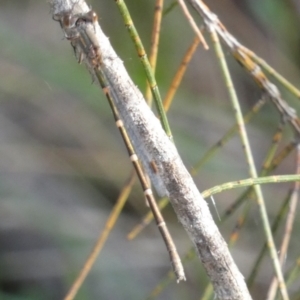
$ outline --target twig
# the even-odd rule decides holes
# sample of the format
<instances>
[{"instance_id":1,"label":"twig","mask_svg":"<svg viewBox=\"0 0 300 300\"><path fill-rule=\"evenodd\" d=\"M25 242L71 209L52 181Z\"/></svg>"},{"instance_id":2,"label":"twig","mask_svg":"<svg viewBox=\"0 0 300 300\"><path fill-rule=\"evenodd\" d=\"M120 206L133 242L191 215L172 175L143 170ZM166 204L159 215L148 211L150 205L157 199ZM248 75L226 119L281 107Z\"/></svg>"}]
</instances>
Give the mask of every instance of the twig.
<instances>
[{"instance_id":1,"label":"twig","mask_svg":"<svg viewBox=\"0 0 300 300\"><path fill-rule=\"evenodd\" d=\"M130 14L124 0L115 0L118 7L123 18L125 26L126 26L133 42L135 46L146 74L148 82L152 91L154 98L156 107L163 127L167 135L172 139L172 135L168 120L164 110L162 102L161 97L152 68L149 61L145 50L141 40L131 18Z\"/></svg>"}]
</instances>

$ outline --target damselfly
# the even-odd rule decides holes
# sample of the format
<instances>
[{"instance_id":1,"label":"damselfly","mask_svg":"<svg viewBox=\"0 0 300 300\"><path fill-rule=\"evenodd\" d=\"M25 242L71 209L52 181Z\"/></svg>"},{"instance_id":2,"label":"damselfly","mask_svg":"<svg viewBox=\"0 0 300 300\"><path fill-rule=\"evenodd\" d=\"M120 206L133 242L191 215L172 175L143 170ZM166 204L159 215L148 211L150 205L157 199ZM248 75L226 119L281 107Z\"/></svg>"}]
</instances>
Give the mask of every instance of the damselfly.
<instances>
[{"instance_id":1,"label":"damselfly","mask_svg":"<svg viewBox=\"0 0 300 300\"><path fill-rule=\"evenodd\" d=\"M177 252L176 247L172 239L165 222L158 208L148 180L144 173L142 166L132 144L131 139L136 139L133 134L129 136L114 102L118 100L118 95L111 86L102 69L101 54L100 49L95 34L96 29L95 22L97 22L97 16L94 11L90 11L84 14L74 14L70 11L56 16L56 18L60 23L65 33L66 38L69 39L74 49L79 61L85 60L90 70L99 82L108 101L114 116L116 123L127 149L129 155L137 174L147 201L152 211L169 253L173 268L178 281L185 280L184 272L180 258ZM158 176L157 167L154 161L150 161L144 160L143 164L148 171L151 177ZM135 145L137 149L143 148L142 141L138 141ZM157 177L156 181L161 180ZM142 149L140 153L145 152Z\"/></svg>"}]
</instances>

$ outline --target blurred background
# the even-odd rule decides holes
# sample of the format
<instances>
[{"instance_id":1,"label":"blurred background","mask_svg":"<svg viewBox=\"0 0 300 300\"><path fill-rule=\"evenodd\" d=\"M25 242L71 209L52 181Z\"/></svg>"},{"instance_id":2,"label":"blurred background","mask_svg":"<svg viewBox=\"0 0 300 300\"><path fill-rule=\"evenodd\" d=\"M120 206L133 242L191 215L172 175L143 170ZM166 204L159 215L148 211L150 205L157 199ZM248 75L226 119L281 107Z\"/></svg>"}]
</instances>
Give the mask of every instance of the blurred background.
<instances>
[{"instance_id":1,"label":"blurred background","mask_svg":"<svg viewBox=\"0 0 300 300\"><path fill-rule=\"evenodd\" d=\"M27 0L18 1L0 0L0 198L0 299L62 299L86 259L105 223L121 189L132 169L105 98L84 67L76 62L73 52L58 23L53 21L47 1ZM168 255L157 229L153 223L133 241L127 241L126 235L147 211L140 187L136 184L121 215L88 279L81 289L76 299L144 299L170 268ZM214 52L205 50L199 46L168 114L177 147L187 167L191 168L213 144L217 142L234 123L234 117ZM294 84L299 84L300 47L300 6L298 1L210 0L208 4L228 29L240 42L254 51ZM157 80L162 95L164 96L186 50L195 36L178 6L163 18L157 69ZM88 2L98 14L100 24L124 63L130 75L141 91L145 91L146 81L141 65L114 0ZM201 191L219 184L249 177L240 139L236 136L209 162L204 166L194 179ZM253 206L245 229L232 254L243 274L247 276L264 239L257 207ZM260 167L279 121L279 115L270 103L255 118L247 127L257 167ZM160 295L158 299L198 299L208 281L198 259L186 266L187 282L179 285L173 283ZM250 78L225 50L242 107L245 112L260 98L261 92ZM128 0L127 4L145 47L149 50L155 0L134 1ZM169 207L163 213L182 256L192 245ZM271 221L291 183L263 186ZM272 268L269 259L265 259L265 265L258 278L254 292L255 299L264 299L267 286L272 276ZM240 194L241 189L215 195L216 206L220 214ZM299 254L299 220L296 220L287 263L287 269ZM295 172L295 152L277 169L276 174L290 174ZM220 228L225 240L234 226L237 214ZM284 97L294 108L299 109L299 102L281 88ZM293 139L292 131L286 128L282 146ZM217 223L219 218L209 199L209 205ZM167 7L173 2L169 0L164 2ZM292 289L299 290L299 281ZM193 13L200 25L201 18Z\"/></svg>"}]
</instances>

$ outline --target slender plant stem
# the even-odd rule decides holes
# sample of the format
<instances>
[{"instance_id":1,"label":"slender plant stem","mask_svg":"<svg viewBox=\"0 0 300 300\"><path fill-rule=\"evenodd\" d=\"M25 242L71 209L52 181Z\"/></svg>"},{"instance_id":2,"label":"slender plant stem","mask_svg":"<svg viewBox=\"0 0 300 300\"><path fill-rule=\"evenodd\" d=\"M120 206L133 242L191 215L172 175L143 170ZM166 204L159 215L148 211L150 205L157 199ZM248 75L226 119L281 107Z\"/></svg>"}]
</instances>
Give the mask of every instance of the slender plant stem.
<instances>
[{"instance_id":1,"label":"slender plant stem","mask_svg":"<svg viewBox=\"0 0 300 300\"><path fill-rule=\"evenodd\" d=\"M251 149L239 103L228 68L222 48L220 44L218 36L215 30L212 26L210 29L212 36L212 38L217 57L219 58L220 66L223 73L226 84L232 104L237 122L239 126L239 131L249 168L249 173L253 178L257 178L257 173ZM262 221L264 230L269 248L270 254L272 258L275 271L278 278L280 289L284 300L288 300L289 298L285 284L280 264L275 245L270 226L269 222L266 208L265 203L263 197L262 191L259 185L255 185L254 188L256 195L257 202L259 206Z\"/></svg>"},{"instance_id":2,"label":"slender plant stem","mask_svg":"<svg viewBox=\"0 0 300 300\"><path fill-rule=\"evenodd\" d=\"M262 169L260 173L260 177L264 176L267 174L267 170L271 163L274 157L280 141L282 137L282 133L283 125L281 121L280 124L277 129L274 135L273 136L271 147L270 147L264 160ZM235 226L230 236L229 241L228 243L230 248L232 248L237 240L241 231L242 228L245 223L247 217L251 207L252 201L250 201L252 197L251 194L246 203L242 213L239 216Z\"/></svg>"},{"instance_id":3,"label":"slender plant stem","mask_svg":"<svg viewBox=\"0 0 300 300\"><path fill-rule=\"evenodd\" d=\"M268 151L266 156L262 165L262 169L260 173L260 176L266 176L270 171L270 167L271 165L277 150L280 142L282 139L282 133L284 124L281 122L280 122L278 127L274 135L273 134L272 144ZM251 198L253 198L253 189L252 189L250 190L249 191L249 196L246 197ZM272 233L274 233L273 228L272 226ZM255 276L255 274L254 273L253 280Z\"/></svg>"},{"instance_id":4,"label":"slender plant stem","mask_svg":"<svg viewBox=\"0 0 300 300\"><path fill-rule=\"evenodd\" d=\"M289 205L289 212L288 212L284 234L279 253L280 253L280 264L283 265L287 255L288 246L289 244L293 226L295 220L296 210L298 202L299 186L299 182L295 182ZM276 296L277 291L278 287L278 281L276 277L274 277L271 283L268 293L267 300L273 300ZM297 147L296 168L296 174L300 174L300 147L299 143Z\"/></svg>"},{"instance_id":5,"label":"slender plant stem","mask_svg":"<svg viewBox=\"0 0 300 300\"><path fill-rule=\"evenodd\" d=\"M115 0L116 3L123 18L125 25L127 28L134 43L143 66L151 89L154 97L156 107L163 127L167 135L172 139L172 135L165 111L164 110L160 94L153 71L149 62L148 58L141 40L131 18L130 14L124 1L122 0Z\"/></svg>"},{"instance_id":6,"label":"slender plant stem","mask_svg":"<svg viewBox=\"0 0 300 300\"><path fill-rule=\"evenodd\" d=\"M218 193L231 189L239 187L255 186L258 185L270 183L277 183L284 182L299 181L300 179L300 175L296 175L292 174L294 175L285 175L271 176L255 178L251 178L243 180L241 180L225 183L221 185L216 186L202 192L202 196L205 198L209 197L217 193Z\"/></svg>"}]
</instances>

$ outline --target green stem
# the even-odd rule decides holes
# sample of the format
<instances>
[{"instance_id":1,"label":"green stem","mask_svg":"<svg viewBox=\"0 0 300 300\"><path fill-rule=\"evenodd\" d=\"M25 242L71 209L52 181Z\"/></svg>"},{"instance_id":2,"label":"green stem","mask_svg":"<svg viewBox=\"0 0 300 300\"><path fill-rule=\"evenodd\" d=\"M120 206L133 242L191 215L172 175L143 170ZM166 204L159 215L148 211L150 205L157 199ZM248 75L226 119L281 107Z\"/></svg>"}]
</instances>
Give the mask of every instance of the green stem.
<instances>
[{"instance_id":1,"label":"green stem","mask_svg":"<svg viewBox=\"0 0 300 300\"><path fill-rule=\"evenodd\" d=\"M239 103L233 84L224 54L218 37L214 29L212 28L211 33L214 47L216 54L219 59L220 65L229 94L230 98L237 122L239 126L240 131L240 135L245 153L246 158L249 168L250 176L256 179L258 175L256 170L252 153L244 122ZM282 296L284 300L288 300L289 298L283 276L281 268L270 226L268 218L267 211L264 200L263 196L262 191L259 185L255 185L254 188L256 195L257 202L259 206L260 213L266 238L275 271L279 284Z\"/></svg>"},{"instance_id":2,"label":"green stem","mask_svg":"<svg viewBox=\"0 0 300 300\"><path fill-rule=\"evenodd\" d=\"M145 71L155 102L156 108L158 112L162 125L167 135L172 139L172 135L171 131L163 105L159 90L156 81L153 71L150 64L142 42L134 25L127 7L123 0L115 0L116 3L119 9L132 40L134 43L139 56Z\"/></svg>"}]
</instances>

